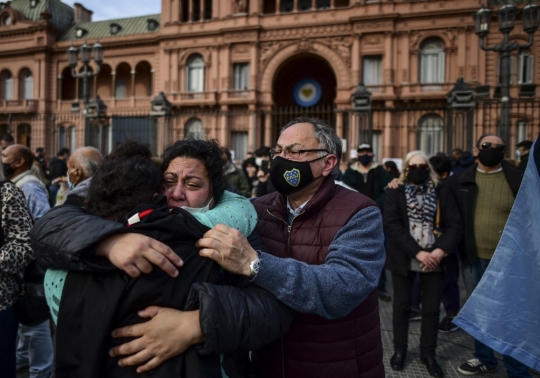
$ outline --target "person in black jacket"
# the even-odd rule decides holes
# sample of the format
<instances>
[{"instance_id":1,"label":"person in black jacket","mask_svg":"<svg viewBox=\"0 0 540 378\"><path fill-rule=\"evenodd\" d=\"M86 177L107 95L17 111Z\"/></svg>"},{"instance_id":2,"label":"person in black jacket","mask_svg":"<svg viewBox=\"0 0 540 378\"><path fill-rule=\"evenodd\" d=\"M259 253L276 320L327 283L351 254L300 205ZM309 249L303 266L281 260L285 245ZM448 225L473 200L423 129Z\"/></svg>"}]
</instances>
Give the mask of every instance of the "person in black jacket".
<instances>
[{"instance_id":1,"label":"person in black jacket","mask_svg":"<svg viewBox=\"0 0 540 378\"><path fill-rule=\"evenodd\" d=\"M499 136L491 134L484 134L476 142L474 152L479 161L458 176L452 176L449 181L460 211L464 225L464 233L463 244L460 250L463 281L468 296L470 296L480 281L491 260L501 236L520 186L522 178L522 172L504 160L507 149L505 143ZM476 340L474 357L463 363L457 368L459 372L466 375L473 375L496 369L499 362L491 348ZM507 355L503 355L503 363L510 377L530 377L527 366Z\"/></svg>"},{"instance_id":2,"label":"person in black jacket","mask_svg":"<svg viewBox=\"0 0 540 378\"><path fill-rule=\"evenodd\" d=\"M52 158L49 164L49 170L48 177L50 181L50 184L48 188L49 192L49 203L52 208L56 203L56 197L58 193L59 189L59 183L67 174L67 161L70 154L70 150L66 148L61 148L57 153L56 157Z\"/></svg>"},{"instance_id":3,"label":"person in black jacket","mask_svg":"<svg viewBox=\"0 0 540 378\"><path fill-rule=\"evenodd\" d=\"M525 171L528 162L530 150L533 144L533 142L529 140L525 140L516 144L516 154L519 159L519 165L516 167L523 172Z\"/></svg>"},{"instance_id":4,"label":"person in black jacket","mask_svg":"<svg viewBox=\"0 0 540 378\"><path fill-rule=\"evenodd\" d=\"M424 153L420 151L412 151L406 157L398 189L387 189L383 217L385 230L389 237L386 266L392 273L394 293L393 312L394 354L389 362L393 370L403 370L406 356L411 298L411 289L416 272L420 272L422 289L422 312L420 346L421 360L431 376L442 377L444 373L434 358L437 342L439 311L444 284L444 275L441 264L446 254L454 252L462 236L462 229L460 215L452 195L448 187L440 184Z\"/></svg>"},{"instance_id":5,"label":"person in black jacket","mask_svg":"<svg viewBox=\"0 0 540 378\"><path fill-rule=\"evenodd\" d=\"M149 245L156 254L133 256L132 248L140 247L140 240L137 234L119 234L126 232L122 224L90 216L74 206L61 206L48 214L44 221L36 224L32 240L34 250L42 263L48 268L67 269L74 271L94 273L110 271L111 267L107 260L134 278L152 271L151 263L155 263L174 277L178 276L178 271L169 269L172 265L181 266L181 260L172 250L162 243L153 240ZM193 311L179 312L188 316L200 316L200 323L205 335L205 342L195 347L200 355L233 352L240 348L248 350L261 347L281 335L288 329L292 316L291 310L263 290L251 285L246 286L229 276L227 282L241 286L241 290L235 287L205 283L193 284L188 302L193 304ZM187 206L186 210L196 212L210 205L212 198L220 200L225 182L222 174L224 162L219 155L219 146L216 141L183 140L175 143L165 151L162 167L165 171L163 192L166 196L169 207ZM145 344L148 350L123 360L124 366L140 365L137 371L146 372L181 353L189 346L175 346L176 353L162 360L146 356L150 353L152 345L147 338L142 337L115 349L117 357L121 351L130 350L135 345ZM145 327L149 324L160 325L160 314L179 310L151 307L139 313L141 317L154 318L141 326ZM234 374L228 372L230 377L247 376L250 370L237 359L228 359L228 363ZM255 232L249 237L255 248L263 249L260 237ZM99 258L96 249L104 248L102 252L108 259ZM180 332L190 333L191 329L185 329ZM134 331L133 336L142 336ZM107 204L102 204L107 212ZM115 247L107 249L112 243Z\"/></svg>"}]
</instances>

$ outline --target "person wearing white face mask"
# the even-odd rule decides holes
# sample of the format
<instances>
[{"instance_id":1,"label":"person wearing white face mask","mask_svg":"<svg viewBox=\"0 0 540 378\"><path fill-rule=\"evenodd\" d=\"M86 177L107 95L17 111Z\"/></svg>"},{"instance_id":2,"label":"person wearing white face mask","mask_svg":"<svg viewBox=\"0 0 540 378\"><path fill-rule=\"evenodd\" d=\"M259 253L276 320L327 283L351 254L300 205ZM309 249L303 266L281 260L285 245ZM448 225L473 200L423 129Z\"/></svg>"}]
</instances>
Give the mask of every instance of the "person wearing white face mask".
<instances>
[{"instance_id":1,"label":"person wearing white face mask","mask_svg":"<svg viewBox=\"0 0 540 378\"><path fill-rule=\"evenodd\" d=\"M66 204L70 204L78 206L82 205L92 178L98 167L104 160L102 155L95 147L83 147L76 150L70 157L67 163L67 168L66 181L69 187L70 191L65 202Z\"/></svg>"}]
</instances>

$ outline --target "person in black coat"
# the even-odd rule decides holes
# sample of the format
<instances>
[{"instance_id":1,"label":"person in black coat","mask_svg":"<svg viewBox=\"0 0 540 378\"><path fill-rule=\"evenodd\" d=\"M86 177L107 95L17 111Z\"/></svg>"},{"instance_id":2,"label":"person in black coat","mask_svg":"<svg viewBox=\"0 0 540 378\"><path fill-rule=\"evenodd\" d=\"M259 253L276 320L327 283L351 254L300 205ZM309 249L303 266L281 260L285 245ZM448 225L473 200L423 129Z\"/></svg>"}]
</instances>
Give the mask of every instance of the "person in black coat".
<instances>
[{"instance_id":1,"label":"person in black coat","mask_svg":"<svg viewBox=\"0 0 540 378\"><path fill-rule=\"evenodd\" d=\"M34 229L33 247L44 266L71 270L69 277L76 278L97 301L101 294L117 307L114 312L111 307L91 306L91 302L78 300L77 292L70 292L70 286L65 287L60 310L58 340L69 342L69 321L62 326L60 318L73 319L72 330L88 333L83 344L79 338L79 353L64 353L60 365L77 369L88 342L95 346L109 342L109 333L97 332L92 322L104 315L104 327L140 323L140 317L151 317L156 320L146 322L145 327L150 323L159 324L160 314L142 315L138 310L152 311L145 307L150 304L170 307L159 312L170 312L182 309L200 318L201 327L205 337L196 347L197 354L190 350L185 355L185 365L179 365L177 357L185 348L161 361L152 360L143 370L155 377L199 376L214 377L215 370L205 371L205 367L215 367L216 358L207 356L230 352L229 365L232 369L232 375L228 370L229 377L246 376L250 373L245 364L241 366L234 353L237 349L257 349L285 333L292 319L291 310L265 291L235 277L219 274L227 285L214 285L216 276L215 264L211 260L201 258L194 243L207 230L185 211L197 212L214 198L219 202L224 188L223 166L216 141L178 141L165 151L163 166L165 172L164 197L158 198L151 208L138 208L136 214L142 214L151 209L154 215L125 218L123 223L132 224L131 230L144 235L163 236L165 242L182 240L187 234L191 244L188 249L178 251L171 246L184 259L184 265L177 279L173 279L160 269L153 269L133 263L132 269L140 269L137 274L122 268L124 272L119 273L112 264L118 264L118 260L99 258L96 252L100 240L112 234L126 233L126 227L122 223L103 219L117 219L120 213L133 206L133 198L143 185L135 183L133 169L124 169L104 177L100 191L115 200L101 201L89 196L86 206L99 217L88 215L82 209L72 206L61 206L53 210L43 222L37 223ZM126 376L135 375L135 368L123 368L107 369L109 375L103 375L94 369L102 369L104 364L97 362L98 354L88 356L79 377ZM155 279L177 288L138 298L145 283L151 286ZM143 176L143 184L153 182L157 185L146 196L160 192L163 187L161 171L155 181L148 168ZM170 222L167 203L186 223L175 232ZM256 249L265 249L255 230L249 237ZM104 285L98 274L109 274L114 270L112 285ZM83 309L99 317L85 316L87 326L80 326L83 321L76 316ZM179 375L168 368L178 369L188 364L197 368ZM121 255L126 259L128 252L125 243ZM64 298L73 298L71 302L64 306ZM108 164L114 170L117 164L114 160ZM193 261L203 264L194 269ZM67 346L76 349L77 345L72 343ZM183 210L177 210L181 206L190 206ZM101 347L102 352L108 352L108 348ZM136 277L143 276L133 281L129 276ZM142 365L148 360L143 360L136 365ZM185 190L193 191L187 197ZM113 368L107 355L109 368ZM148 203L147 198L140 203ZM72 371L62 371L69 375ZM116 193L123 188L122 194Z\"/></svg>"},{"instance_id":2,"label":"person in black coat","mask_svg":"<svg viewBox=\"0 0 540 378\"><path fill-rule=\"evenodd\" d=\"M422 289L422 317L420 347L421 362L425 364L429 374L436 377L443 377L443 372L435 359L439 317L439 310L444 284L444 274L441 264L446 255L454 252L462 237L462 228L460 215L451 192L446 185L440 184L423 151L413 151L406 155L398 189L387 189L383 217L385 230L389 237L386 266L392 273L394 291L393 314L394 346L395 351L390 362L393 370L403 370L406 355L411 297L411 289L416 272L420 272Z\"/></svg>"}]
</instances>

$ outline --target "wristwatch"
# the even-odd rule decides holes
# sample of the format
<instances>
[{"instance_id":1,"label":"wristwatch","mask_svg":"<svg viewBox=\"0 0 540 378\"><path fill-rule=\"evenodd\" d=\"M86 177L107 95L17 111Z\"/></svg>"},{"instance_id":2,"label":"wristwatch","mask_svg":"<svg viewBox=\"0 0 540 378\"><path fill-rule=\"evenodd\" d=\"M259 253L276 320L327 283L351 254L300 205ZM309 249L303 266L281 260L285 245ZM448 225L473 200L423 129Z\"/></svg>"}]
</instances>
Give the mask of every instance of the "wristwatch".
<instances>
[{"instance_id":1,"label":"wristwatch","mask_svg":"<svg viewBox=\"0 0 540 378\"><path fill-rule=\"evenodd\" d=\"M250 274L249 278L252 280L255 278L259 271L260 267L260 258L258 255L250 264Z\"/></svg>"}]
</instances>

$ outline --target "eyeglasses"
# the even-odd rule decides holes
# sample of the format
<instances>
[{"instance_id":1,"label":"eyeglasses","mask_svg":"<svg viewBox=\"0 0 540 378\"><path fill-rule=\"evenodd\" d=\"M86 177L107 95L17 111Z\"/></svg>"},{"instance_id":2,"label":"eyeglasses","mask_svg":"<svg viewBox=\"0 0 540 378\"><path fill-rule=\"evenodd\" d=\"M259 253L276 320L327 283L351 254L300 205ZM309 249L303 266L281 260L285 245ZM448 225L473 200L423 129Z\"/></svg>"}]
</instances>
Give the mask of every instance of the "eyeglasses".
<instances>
[{"instance_id":1,"label":"eyeglasses","mask_svg":"<svg viewBox=\"0 0 540 378\"><path fill-rule=\"evenodd\" d=\"M407 170L414 170L418 169L429 170L429 165L427 164L410 164L407 166Z\"/></svg>"},{"instance_id":2,"label":"eyeglasses","mask_svg":"<svg viewBox=\"0 0 540 378\"><path fill-rule=\"evenodd\" d=\"M506 146L503 144L498 144L490 142L484 142L480 144L480 149L482 150L486 150L490 148L494 148L502 152L506 151Z\"/></svg>"},{"instance_id":3,"label":"eyeglasses","mask_svg":"<svg viewBox=\"0 0 540 378\"><path fill-rule=\"evenodd\" d=\"M273 159L277 156L281 155L283 152L283 154L285 158L298 159L303 155L301 154L312 152L325 152L329 154L330 153L328 150L324 149L311 149L301 150L285 148L276 147L276 148L270 150L270 155L271 159Z\"/></svg>"}]
</instances>

